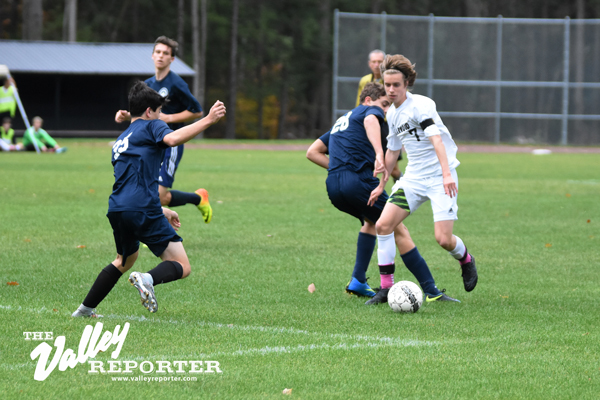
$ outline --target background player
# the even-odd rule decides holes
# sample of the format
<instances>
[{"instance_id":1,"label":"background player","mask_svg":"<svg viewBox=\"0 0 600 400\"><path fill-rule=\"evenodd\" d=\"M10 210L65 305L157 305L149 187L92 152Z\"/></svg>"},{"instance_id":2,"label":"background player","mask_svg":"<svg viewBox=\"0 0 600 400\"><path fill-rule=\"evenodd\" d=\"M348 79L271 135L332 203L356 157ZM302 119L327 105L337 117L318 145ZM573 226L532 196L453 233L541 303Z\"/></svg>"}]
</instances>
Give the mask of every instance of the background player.
<instances>
[{"instance_id":1,"label":"background player","mask_svg":"<svg viewBox=\"0 0 600 400\"><path fill-rule=\"evenodd\" d=\"M381 169L381 150L379 126L384 122L384 114L389 105L383 86L377 83L368 83L360 96L363 104L339 119L331 130L315 141L307 151L307 158L329 171L326 183L329 197L333 205L341 211L358 218L362 223L357 242L356 260L351 280L346 288L347 293L373 298L365 304L377 304L387 301L387 292L393 284L393 272L382 277L381 289L377 294L366 282L366 272L375 247L376 237L375 223L379 218L388 197L384 187L389 177L386 173L381 181L374 177ZM407 267L419 281L423 287L433 291L438 291L424 259L420 256L405 226L401 224L395 228L398 246Z\"/></svg>"},{"instance_id":2,"label":"background player","mask_svg":"<svg viewBox=\"0 0 600 400\"><path fill-rule=\"evenodd\" d=\"M372 73L362 77L359 83L356 103L355 107L358 107L361 103L360 96L365 86L370 82L374 82L383 84L380 68L380 66L384 59L385 53L381 50L376 49L370 52L368 58L368 65L372 72ZM381 127L381 143L385 155L387 148L387 137L389 133L388 125L384 123ZM392 178L396 181L400 178L402 174L397 163L396 163L391 173ZM402 151L400 151L398 155L397 161L402 160Z\"/></svg>"},{"instance_id":3,"label":"background player","mask_svg":"<svg viewBox=\"0 0 600 400\"><path fill-rule=\"evenodd\" d=\"M465 291L472 291L476 286L478 277L474 259L468 252L462 240L452 233L454 222L457 218L457 204L458 180L455 168L460 164L456 157L457 148L448 130L437 113L434 101L424 96L411 94L407 89L414 84L417 74L413 66L407 58L401 55L387 55L381 67L386 92L392 104L387 115L390 132L386 157L388 171L392 168L392 161L403 145L407 153L408 161L404 176L392 187L392 194L387 203L377 224L378 244L378 262L382 271L389 265L393 265L395 253L394 240L394 229L409 215L417 210L425 201L430 200L433 211L436 241L460 262ZM426 300L435 298L436 294L425 290Z\"/></svg>"},{"instance_id":4,"label":"background player","mask_svg":"<svg viewBox=\"0 0 600 400\"><path fill-rule=\"evenodd\" d=\"M112 162L114 169L115 182L109 201L108 217L112 227L117 251L117 258L101 271L83 302L71 316L76 317L96 317L94 309L109 293L122 275L133 266L138 256L140 242L145 243L154 254L162 259L161 263L147 273L132 272L128 280L140 291L142 303L150 312L156 312L158 308L153 286L187 277L192 270L180 238L174 230L180 226L178 216L174 211L161 207L158 191L158 178L155 173L159 169L166 148L177 146L190 140L216 122L225 114L225 106L219 100L212 107L207 117L173 132L165 122L159 120L160 110L167 99L140 81L131 88L129 95L129 107L133 118L130 127L120 135L112 150Z\"/></svg>"},{"instance_id":5,"label":"background player","mask_svg":"<svg viewBox=\"0 0 600 400\"><path fill-rule=\"evenodd\" d=\"M68 150L66 147L60 147L56 141L42 128L43 120L40 116L35 116L32 120L32 126L24 132L22 145L26 151L35 151L36 149L33 142L35 140L38 148L44 152L51 152L62 153Z\"/></svg>"},{"instance_id":6,"label":"background player","mask_svg":"<svg viewBox=\"0 0 600 400\"><path fill-rule=\"evenodd\" d=\"M160 119L168 123L170 128L174 130L181 128L187 122L202 117L202 110L200 104L191 93L186 82L169 68L175 58L178 46L177 42L165 36L161 36L155 40L152 56L155 68L155 75L145 81L147 85L169 100L163 107ZM183 154L184 145L167 149L160 171L159 190L161 204L171 207L181 206L189 203L197 206L201 212L205 222L209 223L212 218L212 210L208 198L208 192L202 188L193 193L169 190L173 185L175 174ZM125 110L120 110L116 113L115 121L119 123L131 119L130 113Z\"/></svg>"}]
</instances>

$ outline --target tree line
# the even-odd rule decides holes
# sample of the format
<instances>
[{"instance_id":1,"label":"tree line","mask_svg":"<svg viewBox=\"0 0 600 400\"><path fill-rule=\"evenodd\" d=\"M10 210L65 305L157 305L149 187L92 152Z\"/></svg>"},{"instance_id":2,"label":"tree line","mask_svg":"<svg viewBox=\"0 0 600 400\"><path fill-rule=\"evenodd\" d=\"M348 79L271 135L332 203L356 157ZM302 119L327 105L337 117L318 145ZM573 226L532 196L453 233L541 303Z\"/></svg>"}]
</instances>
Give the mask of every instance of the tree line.
<instances>
[{"instance_id":1,"label":"tree line","mask_svg":"<svg viewBox=\"0 0 600 400\"><path fill-rule=\"evenodd\" d=\"M376 13L450 16L536 18L598 18L600 14L600 0L576 0L572 3L561 0L425 0L408 1L388 0L180 0L166 2L162 0L106 0L101 2L69 0L3 0L0 4L0 39L14 39L95 42L153 42L156 37L164 34L180 42L179 56L199 73L191 89L205 108L217 99L225 100L228 108L227 123L215 129L213 134L230 138L297 138L316 137L331 127L331 86L333 13L335 9L346 12ZM366 54L356 54L365 59L366 74Z\"/></svg>"}]
</instances>

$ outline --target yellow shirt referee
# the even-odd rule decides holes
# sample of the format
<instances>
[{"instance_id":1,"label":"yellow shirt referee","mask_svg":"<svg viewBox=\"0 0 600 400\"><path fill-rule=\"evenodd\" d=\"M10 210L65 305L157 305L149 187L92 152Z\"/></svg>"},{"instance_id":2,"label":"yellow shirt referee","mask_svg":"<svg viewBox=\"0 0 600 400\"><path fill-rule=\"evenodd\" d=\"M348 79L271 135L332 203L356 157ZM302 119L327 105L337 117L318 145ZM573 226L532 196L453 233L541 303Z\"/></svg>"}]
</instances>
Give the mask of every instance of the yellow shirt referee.
<instances>
[{"instance_id":1,"label":"yellow shirt referee","mask_svg":"<svg viewBox=\"0 0 600 400\"><path fill-rule=\"evenodd\" d=\"M357 97L356 104L357 108L360 103L360 95L366 84L370 82L374 82L383 83L381 75L380 66L384 60L385 54L382 50L373 50L369 55L369 59L368 63L370 70L371 68L372 73L362 77L359 84Z\"/></svg>"},{"instance_id":2,"label":"yellow shirt referee","mask_svg":"<svg viewBox=\"0 0 600 400\"><path fill-rule=\"evenodd\" d=\"M372 72L372 73L362 77L359 83L356 106L360 105L360 95L367 83L372 82L377 82L383 84L383 80L381 75L380 66L384 62L385 53L381 50L376 49L369 53L368 65ZM388 128L386 123L382 128L382 136L381 140L385 151L387 147L387 138ZM396 162L396 164L391 174L394 180L395 181L399 179L402 174ZM399 152L398 161L402 159L402 151Z\"/></svg>"}]
</instances>

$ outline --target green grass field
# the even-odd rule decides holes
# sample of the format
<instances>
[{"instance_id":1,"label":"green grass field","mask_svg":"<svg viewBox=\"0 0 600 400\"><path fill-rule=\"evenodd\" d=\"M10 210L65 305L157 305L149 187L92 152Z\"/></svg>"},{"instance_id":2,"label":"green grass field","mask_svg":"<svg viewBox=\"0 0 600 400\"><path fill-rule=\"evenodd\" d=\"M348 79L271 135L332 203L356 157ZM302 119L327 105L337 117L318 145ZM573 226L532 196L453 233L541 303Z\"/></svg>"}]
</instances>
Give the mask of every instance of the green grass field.
<instances>
[{"instance_id":1,"label":"green grass field","mask_svg":"<svg viewBox=\"0 0 600 400\"><path fill-rule=\"evenodd\" d=\"M430 206L426 204L405 222L440 286L462 304L428 303L416 314L394 314L387 305L366 307L363 300L343 293L353 267L359 222L335 209L328 200L324 183L327 172L307 161L303 152L237 151L186 149L174 188L191 192L201 186L209 189L215 214L212 224L204 225L197 210L190 206L176 208L182 220L181 235L193 267L190 278L156 288L160 311L151 315L140 305L137 291L123 278L98 309L106 331L129 322L130 330L118 359L136 361L217 360L222 374L177 374L197 381L173 382L120 382L112 380L125 374L90 374L87 362L61 372L57 367L44 382L33 380L36 364L29 355L40 342L24 340L23 332L43 331L66 337L66 347L77 350L84 327L99 321L70 318L102 268L114 259L115 249L106 211L113 180L108 141L62 141L70 150L64 154L0 154L1 184L0 267L0 397L57 399L210 398L232 399L281 398L284 387L293 389L290 399L596 399L600 390L600 335L598 329L600 245L600 157L596 154L558 154L535 156L528 154L459 154L460 210L455 230L478 260L479 284L472 293L464 292L458 264L435 243ZM142 249L134 270L147 271L159 262L147 249ZM368 274L374 287L379 283L375 255ZM395 280L413 279L400 261ZM113 347L95 358L108 362ZM311 294L306 288L313 282L318 290ZM136 372L128 376L160 376Z\"/></svg>"}]
</instances>

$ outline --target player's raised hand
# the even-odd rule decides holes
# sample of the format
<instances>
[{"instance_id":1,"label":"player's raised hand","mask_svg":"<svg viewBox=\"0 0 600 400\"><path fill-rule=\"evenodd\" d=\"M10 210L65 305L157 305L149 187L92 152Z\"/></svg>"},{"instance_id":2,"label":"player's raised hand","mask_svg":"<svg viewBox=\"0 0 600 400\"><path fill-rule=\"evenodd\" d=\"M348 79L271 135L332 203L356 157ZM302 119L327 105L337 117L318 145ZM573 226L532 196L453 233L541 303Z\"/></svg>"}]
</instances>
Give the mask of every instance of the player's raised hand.
<instances>
[{"instance_id":1,"label":"player's raised hand","mask_svg":"<svg viewBox=\"0 0 600 400\"><path fill-rule=\"evenodd\" d=\"M214 123L218 122L226 113L226 109L224 103L218 100L217 100L213 106L211 108L208 116L206 117L210 117Z\"/></svg>"},{"instance_id":2,"label":"player's raised hand","mask_svg":"<svg viewBox=\"0 0 600 400\"><path fill-rule=\"evenodd\" d=\"M446 194L450 196L451 198L456 196L458 192L458 187L457 189L456 183L451 175L449 176L445 176L443 179L443 183L444 189Z\"/></svg>"},{"instance_id":3,"label":"player's raised hand","mask_svg":"<svg viewBox=\"0 0 600 400\"><path fill-rule=\"evenodd\" d=\"M128 111L124 110L118 110L115 116L115 122L119 123L131 120L131 115Z\"/></svg>"}]
</instances>

